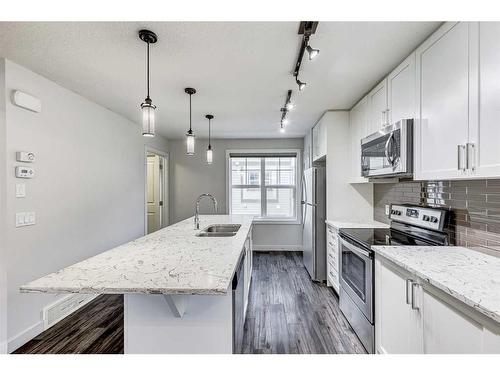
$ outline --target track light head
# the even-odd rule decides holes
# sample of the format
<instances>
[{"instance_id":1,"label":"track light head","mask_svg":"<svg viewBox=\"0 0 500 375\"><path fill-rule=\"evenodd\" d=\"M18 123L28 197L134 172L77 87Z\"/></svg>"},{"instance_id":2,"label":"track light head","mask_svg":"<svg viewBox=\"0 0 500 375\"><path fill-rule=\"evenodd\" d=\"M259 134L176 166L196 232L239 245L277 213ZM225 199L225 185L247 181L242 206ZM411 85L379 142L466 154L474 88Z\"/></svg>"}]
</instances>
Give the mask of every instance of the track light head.
<instances>
[{"instance_id":1,"label":"track light head","mask_svg":"<svg viewBox=\"0 0 500 375\"><path fill-rule=\"evenodd\" d=\"M315 49L313 48L309 45L307 45L306 49L308 53L310 61L311 60L312 60L318 55L320 51L319 49Z\"/></svg>"},{"instance_id":2,"label":"track light head","mask_svg":"<svg viewBox=\"0 0 500 375\"><path fill-rule=\"evenodd\" d=\"M281 133L285 133L285 128L282 126L281 125L280 131Z\"/></svg>"},{"instance_id":3,"label":"track light head","mask_svg":"<svg viewBox=\"0 0 500 375\"><path fill-rule=\"evenodd\" d=\"M296 82L298 86L299 90L300 91L301 91L306 87L306 83L299 80L297 76L296 78Z\"/></svg>"},{"instance_id":4,"label":"track light head","mask_svg":"<svg viewBox=\"0 0 500 375\"><path fill-rule=\"evenodd\" d=\"M288 110L290 110L294 108L294 104L290 101L286 103L285 108Z\"/></svg>"}]
</instances>

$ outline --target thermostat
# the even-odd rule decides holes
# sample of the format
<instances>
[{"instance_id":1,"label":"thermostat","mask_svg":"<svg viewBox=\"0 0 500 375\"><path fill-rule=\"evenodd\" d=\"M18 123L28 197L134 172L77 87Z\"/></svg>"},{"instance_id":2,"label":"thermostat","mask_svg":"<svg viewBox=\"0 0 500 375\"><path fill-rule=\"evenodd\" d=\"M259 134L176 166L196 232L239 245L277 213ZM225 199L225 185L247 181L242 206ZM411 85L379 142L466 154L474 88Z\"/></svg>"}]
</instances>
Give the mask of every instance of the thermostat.
<instances>
[{"instance_id":1,"label":"thermostat","mask_svg":"<svg viewBox=\"0 0 500 375\"><path fill-rule=\"evenodd\" d=\"M33 168L29 167L21 166L16 166L15 173L17 178L32 178L35 176L35 172Z\"/></svg>"},{"instance_id":2,"label":"thermostat","mask_svg":"<svg viewBox=\"0 0 500 375\"><path fill-rule=\"evenodd\" d=\"M16 160L20 162L34 162L35 160L35 155L33 152L19 151L20 152L16 152Z\"/></svg>"}]
</instances>

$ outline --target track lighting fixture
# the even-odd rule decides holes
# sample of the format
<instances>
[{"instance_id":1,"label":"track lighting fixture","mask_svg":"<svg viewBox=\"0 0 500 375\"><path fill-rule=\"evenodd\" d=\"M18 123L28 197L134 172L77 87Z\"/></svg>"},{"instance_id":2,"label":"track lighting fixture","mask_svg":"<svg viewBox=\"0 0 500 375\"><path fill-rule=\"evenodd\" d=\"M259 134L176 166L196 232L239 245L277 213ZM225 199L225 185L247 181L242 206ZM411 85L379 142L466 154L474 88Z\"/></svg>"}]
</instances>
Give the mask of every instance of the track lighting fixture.
<instances>
[{"instance_id":1,"label":"track lighting fixture","mask_svg":"<svg viewBox=\"0 0 500 375\"><path fill-rule=\"evenodd\" d=\"M297 59L294 70L292 74L294 76L300 92L306 87L306 83L299 80L299 74L303 58L305 51L308 51L309 59L311 60L319 54L319 50L312 48L309 44L309 40L310 36L314 34L318 25L318 21L301 21L299 25L299 29L298 34L303 35Z\"/></svg>"},{"instance_id":2,"label":"track lighting fixture","mask_svg":"<svg viewBox=\"0 0 500 375\"><path fill-rule=\"evenodd\" d=\"M196 90L193 88L185 88L185 94L186 92L189 96L189 129L187 133L186 134L186 142L187 152L186 150L187 155L195 155L195 137L194 133L192 129L192 95L196 93Z\"/></svg>"},{"instance_id":3,"label":"track lighting fixture","mask_svg":"<svg viewBox=\"0 0 500 375\"><path fill-rule=\"evenodd\" d=\"M150 44L153 44L157 42L157 35L153 32L149 30L140 30L138 34L139 34L139 38L147 44L147 95L144 101L141 105L142 113L142 122L143 128L142 135L146 137L155 137L155 114L156 106L152 102L150 95L150 66L149 59L150 55L149 50Z\"/></svg>"},{"instance_id":4,"label":"track lighting fixture","mask_svg":"<svg viewBox=\"0 0 500 375\"><path fill-rule=\"evenodd\" d=\"M291 100L292 90L288 90L287 95L287 97L285 103L285 108L289 111L294 108L294 105Z\"/></svg>"},{"instance_id":5,"label":"track lighting fixture","mask_svg":"<svg viewBox=\"0 0 500 375\"><path fill-rule=\"evenodd\" d=\"M208 113L205 117L208 119L209 123L209 141L207 150L206 154L206 158L207 164L212 164L213 160L213 151L211 145L211 121L214 117L213 115L209 114Z\"/></svg>"}]
</instances>

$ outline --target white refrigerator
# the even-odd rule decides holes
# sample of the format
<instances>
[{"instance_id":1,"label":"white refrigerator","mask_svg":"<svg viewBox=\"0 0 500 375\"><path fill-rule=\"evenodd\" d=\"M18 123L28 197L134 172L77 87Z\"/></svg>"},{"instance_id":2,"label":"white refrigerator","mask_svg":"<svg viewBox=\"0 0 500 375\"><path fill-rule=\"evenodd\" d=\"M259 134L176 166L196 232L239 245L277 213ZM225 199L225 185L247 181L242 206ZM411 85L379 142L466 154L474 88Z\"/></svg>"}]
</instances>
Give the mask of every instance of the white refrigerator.
<instances>
[{"instance_id":1,"label":"white refrigerator","mask_svg":"<svg viewBox=\"0 0 500 375\"><path fill-rule=\"evenodd\" d=\"M313 167L304 171L302 182L302 197L301 201L302 213L303 237L303 262L313 281L326 281L326 175L326 171L324 167Z\"/></svg>"}]
</instances>

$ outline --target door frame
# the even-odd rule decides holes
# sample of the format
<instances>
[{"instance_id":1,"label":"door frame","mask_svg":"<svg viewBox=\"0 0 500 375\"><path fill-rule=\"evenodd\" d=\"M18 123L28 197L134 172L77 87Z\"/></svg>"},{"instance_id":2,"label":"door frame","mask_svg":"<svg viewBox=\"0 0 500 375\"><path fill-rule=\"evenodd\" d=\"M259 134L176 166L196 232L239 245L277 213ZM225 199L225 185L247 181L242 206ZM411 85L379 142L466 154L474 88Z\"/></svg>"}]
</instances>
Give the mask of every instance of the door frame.
<instances>
[{"instance_id":1,"label":"door frame","mask_svg":"<svg viewBox=\"0 0 500 375\"><path fill-rule=\"evenodd\" d=\"M169 190L169 182L170 160L169 153L146 145L144 153L144 235L147 235L147 228L148 224L147 217L147 171L147 159L148 153L153 153L163 158L164 162L161 184L162 191L163 205L161 216L162 222L162 228L163 228L169 225L169 213L170 209Z\"/></svg>"}]
</instances>

